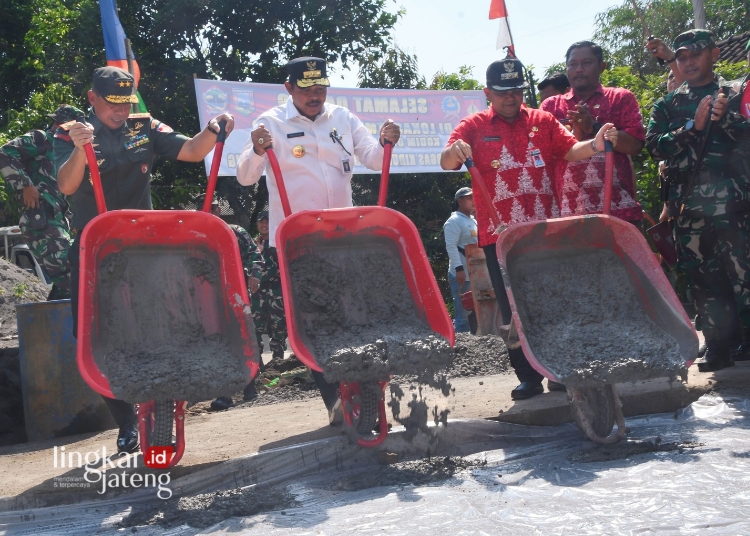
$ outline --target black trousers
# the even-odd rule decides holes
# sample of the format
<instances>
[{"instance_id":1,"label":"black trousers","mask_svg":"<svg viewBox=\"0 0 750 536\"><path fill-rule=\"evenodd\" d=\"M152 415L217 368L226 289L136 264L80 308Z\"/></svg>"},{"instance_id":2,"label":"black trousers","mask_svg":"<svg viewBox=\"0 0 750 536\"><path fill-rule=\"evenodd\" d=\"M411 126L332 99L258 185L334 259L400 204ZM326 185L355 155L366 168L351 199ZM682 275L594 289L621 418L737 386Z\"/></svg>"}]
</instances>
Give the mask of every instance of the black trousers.
<instances>
[{"instance_id":1,"label":"black trousers","mask_svg":"<svg viewBox=\"0 0 750 536\"><path fill-rule=\"evenodd\" d=\"M323 373L319 371L311 370L314 381L319 389L324 402L328 410L331 410L335 404L338 398L338 391L339 383L330 383L325 380Z\"/></svg>"},{"instance_id":2,"label":"black trousers","mask_svg":"<svg viewBox=\"0 0 750 536\"><path fill-rule=\"evenodd\" d=\"M68 257L70 266L71 307L73 326L73 334L77 338L78 303L79 287L80 259L80 239L81 233L79 232L76 237L71 246ZM112 415L119 428L137 422L137 416L132 405L124 401L109 398L102 396Z\"/></svg>"},{"instance_id":3,"label":"black trousers","mask_svg":"<svg viewBox=\"0 0 750 536\"><path fill-rule=\"evenodd\" d=\"M490 278L496 295L496 298L503 323L507 325L511 322L512 314L501 270L498 261L495 244L483 247ZM541 383L543 376L530 365L521 347L508 351L511 366L513 367L518 379L522 382L527 381L537 383Z\"/></svg>"}]
</instances>

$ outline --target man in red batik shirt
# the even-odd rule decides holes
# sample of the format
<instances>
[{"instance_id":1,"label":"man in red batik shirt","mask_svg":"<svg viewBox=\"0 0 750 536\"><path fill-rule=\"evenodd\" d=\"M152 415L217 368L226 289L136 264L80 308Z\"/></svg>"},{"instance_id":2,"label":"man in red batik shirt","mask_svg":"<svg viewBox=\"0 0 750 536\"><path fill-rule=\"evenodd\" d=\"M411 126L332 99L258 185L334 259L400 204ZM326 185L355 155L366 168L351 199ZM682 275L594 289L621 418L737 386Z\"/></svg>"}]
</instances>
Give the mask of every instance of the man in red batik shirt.
<instances>
[{"instance_id":1,"label":"man in red batik shirt","mask_svg":"<svg viewBox=\"0 0 750 536\"><path fill-rule=\"evenodd\" d=\"M566 69L571 88L566 94L554 96L544 101L539 108L552 114L568 128L579 141L593 139L603 123L612 122L619 132L618 143L614 157L614 174L611 215L636 224L642 219L642 209L636 198L634 170L630 157L638 154L644 146L645 132L638 102L632 92L623 88L602 87L600 77L606 66L600 46L588 41L573 43L566 53ZM590 158L575 162L560 161L555 171L559 195L560 217L602 213L602 196L605 161L604 154L598 154Z\"/></svg>"},{"instance_id":2,"label":"man in red batik shirt","mask_svg":"<svg viewBox=\"0 0 750 536\"><path fill-rule=\"evenodd\" d=\"M560 215L554 190L554 171L560 162L581 160L603 151L605 138L617 145L617 132L610 123L603 126L594 139L579 143L551 114L526 107L523 103L523 91L527 87L523 75L523 66L518 59L509 55L503 60L494 62L486 69L487 86L484 91L490 104L488 109L463 119L452 133L441 155L442 169L458 169L468 157L472 158L488 189L503 226L518 222L542 220ZM489 272L504 324L509 325L511 321L511 311L496 253L496 231L489 216L488 208L478 201L475 208L479 235L478 244L485 252ZM526 399L543 392L542 377L528 362L521 347L508 349L510 361L521 384L511 392L512 399Z\"/></svg>"}]
</instances>

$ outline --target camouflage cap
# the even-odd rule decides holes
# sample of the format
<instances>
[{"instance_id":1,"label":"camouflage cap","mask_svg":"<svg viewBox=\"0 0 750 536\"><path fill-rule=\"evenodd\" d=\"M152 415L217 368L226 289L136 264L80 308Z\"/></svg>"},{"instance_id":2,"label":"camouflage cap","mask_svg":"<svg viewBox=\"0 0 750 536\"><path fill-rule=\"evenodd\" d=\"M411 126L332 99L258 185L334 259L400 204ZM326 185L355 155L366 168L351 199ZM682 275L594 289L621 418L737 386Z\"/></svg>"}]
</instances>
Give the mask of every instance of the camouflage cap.
<instances>
[{"instance_id":1,"label":"camouflage cap","mask_svg":"<svg viewBox=\"0 0 750 536\"><path fill-rule=\"evenodd\" d=\"M714 46L715 42L711 31L702 29L694 29L682 33L675 38L673 47L675 54L680 50L685 49L694 53L698 53L707 48Z\"/></svg>"},{"instance_id":2,"label":"camouflage cap","mask_svg":"<svg viewBox=\"0 0 750 536\"><path fill-rule=\"evenodd\" d=\"M47 116L52 118L55 123L60 124L66 123L71 121L75 121L78 117L85 115L83 111L71 105L62 104L52 113Z\"/></svg>"},{"instance_id":3,"label":"camouflage cap","mask_svg":"<svg viewBox=\"0 0 750 536\"><path fill-rule=\"evenodd\" d=\"M135 92L135 81L132 75L126 71L117 67L107 66L95 70L93 76L93 90L111 104L138 104L138 98Z\"/></svg>"}]
</instances>

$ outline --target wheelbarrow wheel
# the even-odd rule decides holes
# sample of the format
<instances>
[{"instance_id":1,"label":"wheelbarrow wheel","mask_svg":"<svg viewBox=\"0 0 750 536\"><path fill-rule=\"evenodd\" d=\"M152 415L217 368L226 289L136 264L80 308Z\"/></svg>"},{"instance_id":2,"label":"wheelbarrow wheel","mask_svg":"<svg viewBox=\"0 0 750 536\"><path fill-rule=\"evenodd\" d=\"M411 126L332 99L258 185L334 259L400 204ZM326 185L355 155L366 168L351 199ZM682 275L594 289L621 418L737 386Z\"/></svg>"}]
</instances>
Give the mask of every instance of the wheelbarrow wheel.
<instances>
[{"instance_id":1,"label":"wheelbarrow wheel","mask_svg":"<svg viewBox=\"0 0 750 536\"><path fill-rule=\"evenodd\" d=\"M379 398L382 394L382 390L378 382L369 381L359 383L359 414L355 418L354 427L358 436L370 436L373 432L374 428L378 422L379 416L378 404Z\"/></svg>"},{"instance_id":2,"label":"wheelbarrow wheel","mask_svg":"<svg viewBox=\"0 0 750 536\"><path fill-rule=\"evenodd\" d=\"M612 384L602 384L576 388L568 388L568 395L574 420L578 428L592 440L596 441L590 432L601 438L607 438L613 429L616 419L616 406L615 395Z\"/></svg>"},{"instance_id":3,"label":"wheelbarrow wheel","mask_svg":"<svg viewBox=\"0 0 750 536\"><path fill-rule=\"evenodd\" d=\"M174 400L162 400L160 401L154 401L153 412L153 422L149 440L150 446L169 446L173 444Z\"/></svg>"}]
</instances>

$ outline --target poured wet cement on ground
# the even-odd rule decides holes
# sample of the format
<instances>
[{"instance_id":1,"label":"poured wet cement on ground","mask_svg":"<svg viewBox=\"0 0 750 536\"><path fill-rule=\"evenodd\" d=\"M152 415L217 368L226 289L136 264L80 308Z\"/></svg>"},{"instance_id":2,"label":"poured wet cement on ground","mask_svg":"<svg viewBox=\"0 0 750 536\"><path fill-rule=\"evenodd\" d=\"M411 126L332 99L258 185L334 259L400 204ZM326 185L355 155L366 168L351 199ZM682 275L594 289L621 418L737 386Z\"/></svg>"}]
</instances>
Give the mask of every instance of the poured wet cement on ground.
<instances>
[{"instance_id":1,"label":"poured wet cement on ground","mask_svg":"<svg viewBox=\"0 0 750 536\"><path fill-rule=\"evenodd\" d=\"M456 456L446 456L399 462L390 465L370 467L367 470L348 475L330 484L327 488L334 491L355 491L384 486L422 486L446 480L453 477L458 473L469 470L473 468L486 466L486 460L471 460Z\"/></svg>"},{"instance_id":2,"label":"poured wet cement on ground","mask_svg":"<svg viewBox=\"0 0 750 536\"><path fill-rule=\"evenodd\" d=\"M593 448L579 451L568 456L568 460L572 462L585 463L606 462L623 459L642 454L661 452L671 452L676 451L681 454L687 449L695 449L703 446L703 444L694 442L676 443L675 442L663 443L658 438L654 441L641 441L625 440L613 445L598 446Z\"/></svg>"},{"instance_id":3,"label":"poured wet cement on ground","mask_svg":"<svg viewBox=\"0 0 750 536\"><path fill-rule=\"evenodd\" d=\"M282 510L295 507L297 503L294 497L283 489L236 488L212 493L193 495L156 503L157 507L144 510L136 510L119 524L123 527L133 527L137 525L158 525L168 529L186 524L199 529L204 529L231 517L248 517L263 512Z\"/></svg>"},{"instance_id":4,"label":"poured wet cement on ground","mask_svg":"<svg viewBox=\"0 0 750 536\"><path fill-rule=\"evenodd\" d=\"M677 341L648 317L638 301L637 294L620 259L610 250L581 250L562 254L556 253L525 254L510 266L510 281L525 333L534 356L567 385L581 385L588 381L618 383L660 377L676 377L686 375L685 361L681 356Z\"/></svg>"},{"instance_id":5,"label":"poured wet cement on ground","mask_svg":"<svg viewBox=\"0 0 750 536\"><path fill-rule=\"evenodd\" d=\"M93 345L95 362L107 377L116 398L131 402L172 399L198 401L241 390L250 376L243 357L236 357L222 331L226 329L217 258L199 258L183 250L132 249L109 255L100 263L98 274L98 305L99 331ZM206 336L207 326L213 333Z\"/></svg>"}]
</instances>

